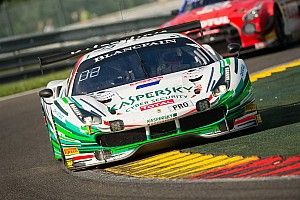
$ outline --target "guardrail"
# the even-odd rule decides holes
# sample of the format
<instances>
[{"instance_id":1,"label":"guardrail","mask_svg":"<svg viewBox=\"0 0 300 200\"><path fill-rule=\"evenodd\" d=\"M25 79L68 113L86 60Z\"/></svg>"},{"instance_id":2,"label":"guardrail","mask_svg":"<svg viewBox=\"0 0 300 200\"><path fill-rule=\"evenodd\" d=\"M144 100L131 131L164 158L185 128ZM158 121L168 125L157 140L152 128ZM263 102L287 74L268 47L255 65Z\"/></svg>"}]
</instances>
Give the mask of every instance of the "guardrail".
<instances>
[{"instance_id":1,"label":"guardrail","mask_svg":"<svg viewBox=\"0 0 300 200\"><path fill-rule=\"evenodd\" d=\"M61 30L49 33L37 34L33 34L20 37L16 37L5 39L0 39L0 82L4 82L15 79L35 73L39 71L39 64L38 57L62 52L84 48L96 43L100 43L109 39L113 39L128 34L128 33L133 34L138 33L139 30L153 28L158 26L168 20L172 16L160 16L133 20L104 25L90 26ZM55 66L61 68L73 65L69 62L65 62L65 64L56 65L52 67L48 67L47 69L53 69Z\"/></svg>"}]
</instances>

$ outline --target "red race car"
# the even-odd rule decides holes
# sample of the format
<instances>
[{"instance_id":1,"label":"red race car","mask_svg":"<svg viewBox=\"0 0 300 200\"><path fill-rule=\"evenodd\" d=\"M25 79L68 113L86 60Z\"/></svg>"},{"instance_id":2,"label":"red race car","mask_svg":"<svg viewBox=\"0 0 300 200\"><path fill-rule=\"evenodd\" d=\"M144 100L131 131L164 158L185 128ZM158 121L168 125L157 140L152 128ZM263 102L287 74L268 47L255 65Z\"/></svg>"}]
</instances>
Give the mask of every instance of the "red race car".
<instances>
[{"instance_id":1,"label":"red race car","mask_svg":"<svg viewBox=\"0 0 300 200\"><path fill-rule=\"evenodd\" d=\"M230 0L184 0L183 4L179 10L172 11L173 16L176 13L176 17L162 25L161 27L171 26L196 20L200 20L203 30L202 34L199 29L190 31L184 33L198 41L212 45L216 49L223 53L226 49L225 46L229 43L239 43L244 50L249 49L258 49L285 43L293 37L299 37L300 23L300 0Z\"/></svg>"}]
</instances>

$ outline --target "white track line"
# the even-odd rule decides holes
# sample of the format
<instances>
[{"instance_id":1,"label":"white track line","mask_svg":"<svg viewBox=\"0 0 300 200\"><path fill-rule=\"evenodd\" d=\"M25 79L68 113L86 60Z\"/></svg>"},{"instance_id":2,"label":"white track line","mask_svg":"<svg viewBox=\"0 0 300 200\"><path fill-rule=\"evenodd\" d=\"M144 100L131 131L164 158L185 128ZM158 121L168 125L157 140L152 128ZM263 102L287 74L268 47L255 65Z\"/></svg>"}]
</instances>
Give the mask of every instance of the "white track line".
<instances>
[{"instance_id":1,"label":"white track line","mask_svg":"<svg viewBox=\"0 0 300 200\"><path fill-rule=\"evenodd\" d=\"M34 94L34 93L38 94L38 92L42 89L44 88L38 88L36 89L35 89L19 93L8 96L2 97L0 97L0 102L3 101L12 99L22 97L27 95Z\"/></svg>"}]
</instances>

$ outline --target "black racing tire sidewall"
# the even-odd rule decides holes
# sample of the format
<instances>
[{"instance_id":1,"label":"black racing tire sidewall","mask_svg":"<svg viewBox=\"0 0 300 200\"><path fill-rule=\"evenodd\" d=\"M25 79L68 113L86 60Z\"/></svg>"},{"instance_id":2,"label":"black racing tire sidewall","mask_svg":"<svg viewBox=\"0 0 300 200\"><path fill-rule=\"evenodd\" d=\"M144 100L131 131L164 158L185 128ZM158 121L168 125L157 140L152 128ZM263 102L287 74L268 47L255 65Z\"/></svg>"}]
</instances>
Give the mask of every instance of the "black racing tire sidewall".
<instances>
[{"instance_id":1,"label":"black racing tire sidewall","mask_svg":"<svg viewBox=\"0 0 300 200\"><path fill-rule=\"evenodd\" d=\"M287 41L284 31L284 24L283 20L282 15L278 8L274 10L274 26L277 38L277 40L280 46L285 46L287 42Z\"/></svg>"}]
</instances>

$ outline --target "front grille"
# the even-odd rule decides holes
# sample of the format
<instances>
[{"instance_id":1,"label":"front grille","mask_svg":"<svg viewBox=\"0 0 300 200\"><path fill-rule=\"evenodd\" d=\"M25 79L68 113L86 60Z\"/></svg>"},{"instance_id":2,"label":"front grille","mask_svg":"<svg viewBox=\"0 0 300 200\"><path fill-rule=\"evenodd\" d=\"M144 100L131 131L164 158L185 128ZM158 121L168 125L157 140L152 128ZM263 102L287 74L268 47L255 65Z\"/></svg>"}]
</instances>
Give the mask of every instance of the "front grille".
<instances>
[{"instance_id":1,"label":"front grille","mask_svg":"<svg viewBox=\"0 0 300 200\"><path fill-rule=\"evenodd\" d=\"M161 124L153 125L155 126L150 126L150 134L152 139L153 139L169 135L173 133L176 133L176 126L175 121L171 121L166 123Z\"/></svg>"},{"instance_id":2,"label":"front grille","mask_svg":"<svg viewBox=\"0 0 300 200\"><path fill-rule=\"evenodd\" d=\"M138 129L134 129L121 132L104 134L96 137L96 140L98 144L104 147L108 147L121 146L135 143L144 141L147 139L146 136L145 130L144 128L140 128Z\"/></svg>"},{"instance_id":3,"label":"front grille","mask_svg":"<svg viewBox=\"0 0 300 200\"><path fill-rule=\"evenodd\" d=\"M224 116L224 109L220 107L220 108L213 109L203 112L199 113L189 116L179 119L181 131L185 131L189 130L203 126L208 125L222 119Z\"/></svg>"}]
</instances>

